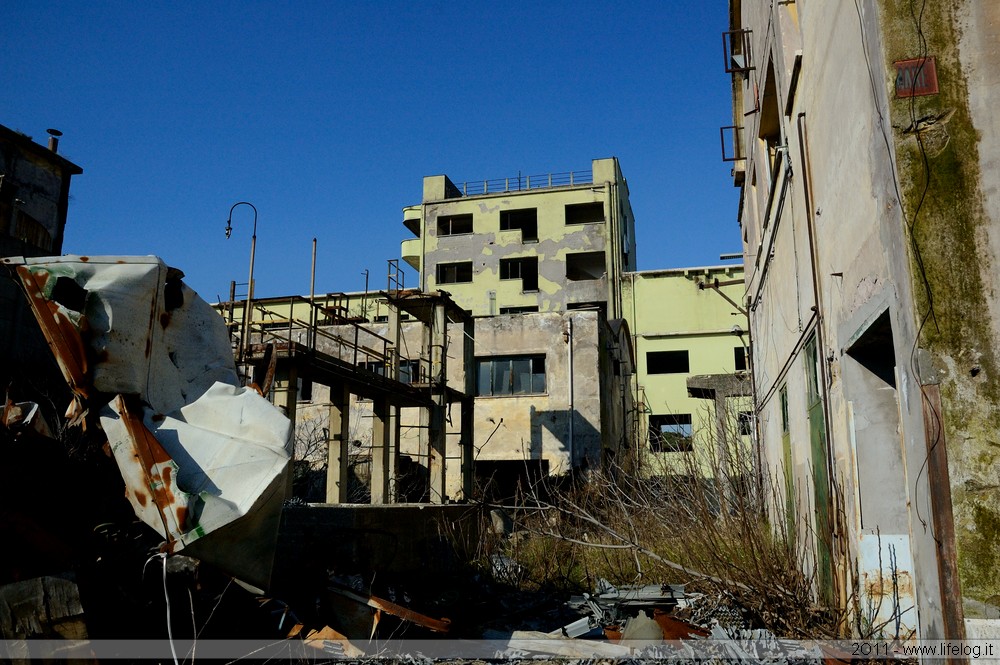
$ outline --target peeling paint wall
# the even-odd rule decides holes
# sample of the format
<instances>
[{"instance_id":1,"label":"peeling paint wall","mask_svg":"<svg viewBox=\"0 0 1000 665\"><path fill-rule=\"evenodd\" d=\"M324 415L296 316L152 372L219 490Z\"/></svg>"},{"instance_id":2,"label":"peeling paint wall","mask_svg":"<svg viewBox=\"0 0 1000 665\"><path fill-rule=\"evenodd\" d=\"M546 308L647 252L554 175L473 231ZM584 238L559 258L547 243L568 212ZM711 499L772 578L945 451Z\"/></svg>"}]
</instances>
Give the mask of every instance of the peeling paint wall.
<instances>
[{"instance_id":1,"label":"peeling paint wall","mask_svg":"<svg viewBox=\"0 0 1000 665\"><path fill-rule=\"evenodd\" d=\"M841 604L876 572L863 569L878 534L895 545L901 570L911 573L916 612L903 620L923 638L959 637L962 608L949 581L949 514L930 496L949 473L964 607L988 608L1000 591L996 565L1000 465L995 350L999 341L996 261L1000 223L996 163L1000 138L995 111L1000 93L996 49L1000 11L991 2L917 3L924 11L915 13L905 0L861 0L824 3L732 2L735 29L751 29L752 70L734 75L746 153L741 210L762 446L774 476L789 481L792 521L813 545L813 570L824 570L824 544L809 534L828 531L829 587ZM897 96L895 61L935 56L939 93L920 97ZM934 413L929 395L941 388L942 414ZM819 380L818 401L811 405L810 382ZM946 449L947 470L933 461Z\"/></svg>"},{"instance_id":2,"label":"peeling paint wall","mask_svg":"<svg viewBox=\"0 0 1000 665\"><path fill-rule=\"evenodd\" d=\"M1000 176L1000 123L995 112L1000 100L1000 58L995 47L1000 39L1000 6L992 2L971 0L940 5L931 3L922 16L911 17L905 2L880 1L886 66L897 60L921 55L921 38L926 41L927 54L935 57L940 94L890 101L893 126L910 127L916 122L918 132L894 132L906 220L913 240L911 263L918 319L928 318L921 331L920 346L930 351L936 376L921 377L940 384L943 404L943 440L947 446L960 580L969 618L1000 617L1000 573L995 562L1000 548L1000 401L998 350L1000 343L1000 300L997 258L1000 254Z\"/></svg>"},{"instance_id":3,"label":"peeling paint wall","mask_svg":"<svg viewBox=\"0 0 1000 665\"><path fill-rule=\"evenodd\" d=\"M469 196L462 196L444 176L430 176L425 179L420 238L405 240L401 251L411 265L421 265L421 289L446 289L459 304L477 316L497 314L503 308L537 306L539 311L561 311L574 304L607 303L609 318L620 316L619 282L621 273L635 268L634 220L628 200L628 189L616 159L595 159L592 165L593 183ZM567 255L584 252L604 253L604 276L578 280L568 278ZM538 257L538 289L526 288L521 279L501 279L501 259ZM537 239L526 238L521 230L500 230L502 212L535 208L537 212ZM601 222L567 224L566 206L586 203L603 204L604 216ZM437 265L442 264L472 261L472 282L438 283ZM443 235L439 232L439 219L453 215L472 215L472 232ZM413 207L404 209L404 220L413 219Z\"/></svg>"},{"instance_id":4,"label":"peeling paint wall","mask_svg":"<svg viewBox=\"0 0 1000 665\"><path fill-rule=\"evenodd\" d=\"M690 397L686 381L692 375L736 374L737 349L745 356L749 343L746 317L731 303L711 288L700 289L699 284L712 284L719 279L721 293L739 305L744 299L743 266L724 266L635 272L625 274L623 282L623 299L634 342L636 365L634 392L640 396L640 413L637 422L638 444L645 474L654 475L687 472L690 467L685 458L698 452L714 451L717 435L714 407L711 400ZM650 416L680 414L691 416L695 450L689 452L653 452L649 439ZM688 353L688 371L676 373L650 373L648 353L679 351ZM738 412L751 410L749 403L733 403L731 430L739 429L736 420ZM698 464L705 474L710 473L710 464ZM745 334L742 338L732 333L736 325Z\"/></svg>"}]
</instances>

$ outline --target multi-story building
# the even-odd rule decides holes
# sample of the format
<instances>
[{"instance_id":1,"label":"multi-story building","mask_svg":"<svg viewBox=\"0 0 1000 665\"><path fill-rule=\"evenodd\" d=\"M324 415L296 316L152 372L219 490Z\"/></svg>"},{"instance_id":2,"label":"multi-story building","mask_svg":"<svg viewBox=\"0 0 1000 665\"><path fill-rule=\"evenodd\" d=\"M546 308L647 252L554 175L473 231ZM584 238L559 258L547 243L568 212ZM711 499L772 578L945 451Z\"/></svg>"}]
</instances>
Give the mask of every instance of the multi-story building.
<instances>
[{"instance_id":1,"label":"multi-story building","mask_svg":"<svg viewBox=\"0 0 1000 665\"><path fill-rule=\"evenodd\" d=\"M82 173L82 169L57 153L59 132L51 129L47 147L36 143L28 136L0 125L0 256L17 256L32 257L61 254L66 221L71 177ZM0 278L0 365L0 384L7 386L11 377L22 368L36 377L41 368L51 366L51 356L14 281Z\"/></svg>"},{"instance_id":2,"label":"multi-story building","mask_svg":"<svg viewBox=\"0 0 1000 665\"><path fill-rule=\"evenodd\" d=\"M648 476L685 475L695 471L709 475L721 464L733 463L732 454L753 454L749 447L753 425L750 382L746 367L749 344L746 315L741 302L744 296L743 267L739 265L632 272L624 274L622 299L633 340L636 363L632 386L638 406L635 425L641 472Z\"/></svg>"},{"instance_id":3,"label":"multi-story building","mask_svg":"<svg viewBox=\"0 0 1000 665\"><path fill-rule=\"evenodd\" d=\"M1000 148L1000 127L994 110L1000 102L1000 56L995 48L999 6L983 0L910 4L887 0L841 0L819 3L730 0L730 30L725 34L727 71L732 73L734 140L723 148L741 192L740 205L759 423L764 452L775 478L785 477L784 511L811 563L819 594L839 606L861 608L863 622L900 635L931 639L997 635L1000 587L996 556L1000 548L1000 395L998 389L1000 334L1000 196L1000 172L995 167Z\"/></svg>"},{"instance_id":4,"label":"multi-story building","mask_svg":"<svg viewBox=\"0 0 1000 665\"><path fill-rule=\"evenodd\" d=\"M402 257L419 272L421 290L445 289L451 293L457 302L477 316L530 312L560 312L579 309L600 309L609 320L622 317L621 274L635 270L635 233L628 188L616 158L594 160L590 171L464 183L460 188L444 175L424 177L422 204L404 209L404 224L416 237L402 242Z\"/></svg>"}]
</instances>

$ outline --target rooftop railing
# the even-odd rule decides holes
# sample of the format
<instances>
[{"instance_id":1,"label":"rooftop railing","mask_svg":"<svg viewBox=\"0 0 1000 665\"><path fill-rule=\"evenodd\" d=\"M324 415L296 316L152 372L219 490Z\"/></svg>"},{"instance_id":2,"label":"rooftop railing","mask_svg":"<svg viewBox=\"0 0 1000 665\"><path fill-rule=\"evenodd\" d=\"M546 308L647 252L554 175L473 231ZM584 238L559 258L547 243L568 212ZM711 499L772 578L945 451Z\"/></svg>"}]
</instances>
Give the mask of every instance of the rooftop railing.
<instances>
[{"instance_id":1,"label":"rooftop railing","mask_svg":"<svg viewBox=\"0 0 1000 665\"><path fill-rule=\"evenodd\" d=\"M589 184L593 183L593 175L591 170L535 175L519 175L512 177L486 180L468 181L462 182L458 187L464 196L468 196L517 191Z\"/></svg>"}]
</instances>

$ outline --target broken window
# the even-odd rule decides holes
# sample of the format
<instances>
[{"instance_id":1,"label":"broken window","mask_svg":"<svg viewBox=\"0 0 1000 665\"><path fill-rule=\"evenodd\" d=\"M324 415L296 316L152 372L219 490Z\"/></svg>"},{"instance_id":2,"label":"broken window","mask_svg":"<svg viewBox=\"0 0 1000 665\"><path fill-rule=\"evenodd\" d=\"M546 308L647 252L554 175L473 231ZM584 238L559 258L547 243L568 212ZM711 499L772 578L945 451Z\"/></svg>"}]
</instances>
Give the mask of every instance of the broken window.
<instances>
[{"instance_id":1,"label":"broken window","mask_svg":"<svg viewBox=\"0 0 1000 665\"><path fill-rule=\"evenodd\" d=\"M477 359L477 396L501 396L535 394L542 394L546 391L545 372L545 355L528 355L485 358Z\"/></svg>"},{"instance_id":2,"label":"broken window","mask_svg":"<svg viewBox=\"0 0 1000 665\"><path fill-rule=\"evenodd\" d=\"M442 216L438 218L437 223L438 235L441 236L465 234L471 234L473 231L473 214L458 215Z\"/></svg>"},{"instance_id":3,"label":"broken window","mask_svg":"<svg viewBox=\"0 0 1000 665\"><path fill-rule=\"evenodd\" d=\"M746 350L744 346L734 347L734 355L735 371L747 371L746 354Z\"/></svg>"},{"instance_id":4,"label":"broken window","mask_svg":"<svg viewBox=\"0 0 1000 665\"><path fill-rule=\"evenodd\" d=\"M689 356L687 350L676 350L672 351L664 351L646 352L647 374L689 373Z\"/></svg>"},{"instance_id":5,"label":"broken window","mask_svg":"<svg viewBox=\"0 0 1000 665\"><path fill-rule=\"evenodd\" d=\"M586 252L570 253L566 255L566 276L568 280L573 281L595 280L602 278L606 271L605 256L604 252Z\"/></svg>"},{"instance_id":6,"label":"broken window","mask_svg":"<svg viewBox=\"0 0 1000 665\"><path fill-rule=\"evenodd\" d=\"M406 384L415 383L420 383L420 365L419 360L404 359L400 360L399 375L399 381Z\"/></svg>"},{"instance_id":7,"label":"broken window","mask_svg":"<svg viewBox=\"0 0 1000 665\"><path fill-rule=\"evenodd\" d=\"M385 376L385 363L382 361L360 361L358 366L367 371L381 376Z\"/></svg>"},{"instance_id":8,"label":"broken window","mask_svg":"<svg viewBox=\"0 0 1000 665\"><path fill-rule=\"evenodd\" d=\"M462 283L472 282L472 261L449 263L444 263L436 265L436 280L438 284Z\"/></svg>"},{"instance_id":9,"label":"broken window","mask_svg":"<svg viewBox=\"0 0 1000 665\"><path fill-rule=\"evenodd\" d=\"M605 222L604 206L603 202L592 202L594 203L569 204L565 206L565 217L567 225L593 223L601 223Z\"/></svg>"},{"instance_id":10,"label":"broken window","mask_svg":"<svg viewBox=\"0 0 1000 665\"><path fill-rule=\"evenodd\" d=\"M692 414L666 414L664 415L651 415L649 419L649 444L651 452L689 452L693 449Z\"/></svg>"},{"instance_id":11,"label":"broken window","mask_svg":"<svg viewBox=\"0 0 1000 665\"><path fill-rule=\"evenodd\" d=\"M522 242L538 240L537 229L537 209L534 208L503 211L500 212L500 231L521 230Z\"/></svg>"},{"instance_id":12,"label":"broken window","mask_svg":"<svg viewBox=\"0 0 1000 665\"><path fill-rule=\"evenodd\" d=\"M753 432L753 416L752 412L745 411L738 413L738 430L740 436L751 436Z\"/></svg>"},{"instance_id":13,"label":"broken window","mask_svg":"<svg viewBox=\"0 0 1000 665\"><path fill-rule=\"evenodd\" d=\"M506 314L510 314L531 313L540 311L536 304L532 306L523 306L501 307L499 311L501 315Z\"/></svg>"},{"instance_id":14,"label":"broken window","mask_svg":"<svg viewBox=\"0 0 1000 665\"><path fill-rule=\"evenodd\" d=\"M500 279L506 280L515 279L522 279L522 291L538 291L538 257L519 257L521 258L500 259L499 265L500 273Z\"/></svg>"}]
</instances>

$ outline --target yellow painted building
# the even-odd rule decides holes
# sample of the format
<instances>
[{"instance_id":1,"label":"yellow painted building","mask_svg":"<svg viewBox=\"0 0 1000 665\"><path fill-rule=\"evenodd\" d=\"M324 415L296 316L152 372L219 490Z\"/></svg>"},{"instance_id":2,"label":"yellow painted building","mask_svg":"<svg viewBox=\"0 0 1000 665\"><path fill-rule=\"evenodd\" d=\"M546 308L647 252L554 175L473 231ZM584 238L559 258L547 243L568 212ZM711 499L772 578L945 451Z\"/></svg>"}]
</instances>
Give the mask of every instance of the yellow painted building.
<instances>
[{"instance_id":1,"label":"yellow painted building","mask_svg":"<svg viewBox=\"0 0 1000 665\"><path fill-rule=\"evenodd\" d=\"M525 312L553 312L594 307L604 311L609 319L621 318L621 274L635 269L635 233L627 183L615 158L593 160L589 171L454 184L446 175L424 177L422 203L404 209L404 224L416 237L402 242L401 253L406 262L420 272L419 287L425 291L439 289L448 291L459 305L480 316Z\"/></svg>"},{"instance_id":2,"label":"yellow painted building","mask_svg":"<svg viewBox=\"0 0 1000 665\"><path fill-rule=\"evenodd\" d=\"M622 299L632 335L636 361L633 389L639 407L635 430L640 437L636 443L646 475L682 474L692 469L692 460L702 473L711 473L710 457L721 450L719 445L738 440L747 445L753 424L749 379L746 363L749 347L745 314L741 310L744 290L742 265L644 271L624 274L622 286ZM716 410L717 402L726 408L720 424Z\"/></svg>"}]
</instances>

